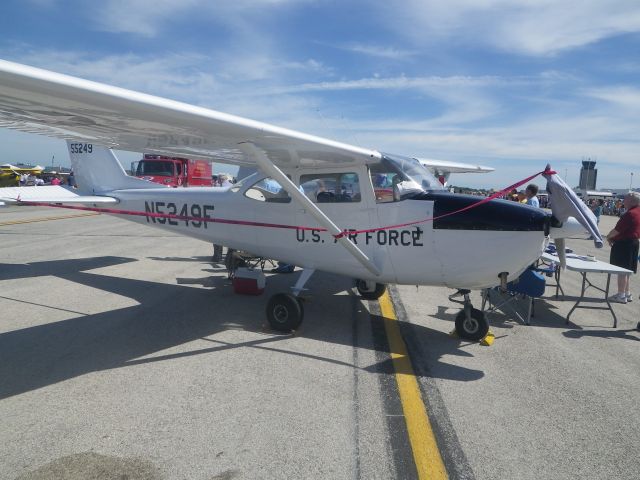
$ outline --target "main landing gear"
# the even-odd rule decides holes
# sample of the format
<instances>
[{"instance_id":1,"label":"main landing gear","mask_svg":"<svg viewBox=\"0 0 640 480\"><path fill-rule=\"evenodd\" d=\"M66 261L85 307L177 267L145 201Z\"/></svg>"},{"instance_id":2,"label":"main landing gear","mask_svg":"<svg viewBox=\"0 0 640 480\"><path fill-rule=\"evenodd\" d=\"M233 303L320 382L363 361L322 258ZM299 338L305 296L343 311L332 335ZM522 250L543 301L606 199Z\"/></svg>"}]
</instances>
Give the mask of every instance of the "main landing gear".
<instances>
[{"instance_id":1,"label":"main landing gear","mask_svg":"<svg viewBox=\"0 0 640 480\"><path fill-rule=\"evenodd\" d=\"M266 308L267 319L271 328L276 331L286 333L296 330L302 323L304 316L304 309L300 293L304 290L304 286L315 271L314 269L304 269L300 275L294 287L292 287L292 293L279 293L274 295L270 298Z\"/></svg>"},{"instance_id":2,"label":"main landing gear","mask_svg":"<svg viewBox=\"0 0 640 480\"><path fill-rule=\"evenodd\" d=\"M266 308L266 313L269 324L272 329L279 332L290 332L297 329L302 322L304 315L304 308L300 298L288 293L279 293L274 295L270 298Z\"/></svg>"},{"instance_id":3,"label":"main landing gear","mask_svg":"<svg viewBox=\"0 0 640 480\"><path fill-rule=\"evenodd\" d=\"M267 319L271 328L276 331L287 333L297 329L302 323L304 316L304 306L300 293L304 290L304 286L309 279L314 274L315 269L304 269L301 274L292 290L292 294L286 293L279 293L274 295L270 298L266 308ZM364 299L371 300L375 300L382 296L386 290L386 285L362 280L356 280L356 287L360 296Z\"/></svg>"},{"instance_id":4,"label":"main landing gear","mask_svg":"<svg viewBox=\"0 0 640 480\"><path fill-rule=\"evenodd\" d=\"M489 325L483 311L473 308L469 296L470 290L460 290L448 298L452 301L463 304L463 310L458 313L455 322L455 330L457 335L461 338L472 341L478 341L484 338L487 334L489 330ZM465 301L453 300L457 295L463 295Z\"/></svg>"}]
</instances>

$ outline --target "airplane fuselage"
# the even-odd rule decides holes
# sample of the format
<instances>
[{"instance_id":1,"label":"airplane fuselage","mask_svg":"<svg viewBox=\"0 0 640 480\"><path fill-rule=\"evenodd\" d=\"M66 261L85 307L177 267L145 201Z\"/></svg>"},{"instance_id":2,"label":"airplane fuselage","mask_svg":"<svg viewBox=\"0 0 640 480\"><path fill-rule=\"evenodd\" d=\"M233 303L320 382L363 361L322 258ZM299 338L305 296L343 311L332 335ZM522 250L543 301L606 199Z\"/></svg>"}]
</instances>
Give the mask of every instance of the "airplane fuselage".
<instances>
[{"instance_id":1,"label":"airplane fuselage","mask_svg":"<svg viewBox=\"0 0 640 480\"><path fill-rule=\"evenodd\" d=\"M167 189L163 188L119 190L108 193L121 201L114 209L146 213L147 216L117 215L129 220L252 253L259 256L281 260L291 264L383 283L427 285L445 285L456 288L482 288L499 284L500 272L508 272L510 280L515 278L542 253L547 240L544 230L546 216L542 211L510 202L492 201L480 207L436 221L429 220L416 225L377 229L432 218L478 200L442 192L424 195L417 199L386 203L376 203L373 195L366 195L366 186L361 184L362 198L360 202L319 204L319 208L343 230L373 230L347 236L380 268L380 276L374 276L340 245L333 236L319 227L311 215L295 202L284 203L259 201L246 194L252 185L246 185L236 189L226 190L214 188ZM156 218L154 214L168 215L170 218Z\"/></svg>"}]
</instances>

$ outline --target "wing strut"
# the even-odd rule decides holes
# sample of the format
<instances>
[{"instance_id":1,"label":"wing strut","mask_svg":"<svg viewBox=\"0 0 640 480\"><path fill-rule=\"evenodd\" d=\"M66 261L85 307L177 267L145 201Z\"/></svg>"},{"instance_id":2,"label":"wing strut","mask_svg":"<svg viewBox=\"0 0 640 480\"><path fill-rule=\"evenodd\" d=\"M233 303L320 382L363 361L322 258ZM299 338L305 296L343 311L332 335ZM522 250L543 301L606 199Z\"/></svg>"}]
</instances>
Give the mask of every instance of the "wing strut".
<instances>
[{"instance_id":1,"label":"wing strut","mask_svg":"<svg viewBox=\"0 0 640 480\"><path fill-rule=\"evenodd\" d=\"M257 147L253 143L247 142L239 145L239 148L248 156L253 159L262 170L280 183L290 196L304 206L319 224L326 228L329 233L336 237L337 241L370 272L377 276L380 274L379 268L355 245L345 236L338 236L343 232L324 214L308 197L298 190L297 186L270 160L264 151Z\"/></svg>"}]
</instances>

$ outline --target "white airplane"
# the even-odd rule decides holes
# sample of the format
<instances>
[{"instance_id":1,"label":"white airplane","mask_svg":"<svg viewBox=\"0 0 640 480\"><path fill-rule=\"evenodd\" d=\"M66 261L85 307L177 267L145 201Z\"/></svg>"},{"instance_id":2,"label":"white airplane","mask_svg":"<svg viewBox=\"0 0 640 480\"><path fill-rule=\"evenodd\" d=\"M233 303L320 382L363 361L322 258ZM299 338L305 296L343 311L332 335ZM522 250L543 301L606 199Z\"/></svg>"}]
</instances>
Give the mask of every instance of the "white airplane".
<instances>
[{"instance_id":1,"label":"white airplane","mask_svg":"<svg viewBox=\"0 0 640 480\"><path fill-rule=\"evenodd\" d=\"M564 227L553 227L551 217L542 210L512 202L493 200L458 213L450 214L477 203L479 198L449 193L416 159L383 153L325 139L199 107L0 60L0 126L66 139L79 189L71 190L60 187L29 187L1 189L0 201L84 204L129 220L303 267L292 292L273 295L267 304L267 317L274 330L289 331L298 327L304 317L300 294L315 270L353 277L360 295L368 300L380 297L389 283L446 286L459 289L483 289L513 280L540 257L551 235L557 238L584 230L575 222L565 222ZM258 172L228 190L206 187L167 189L127 175L110 148L206 159L259 168ZM477 340L485 336L489 327L481 311L472 308L467 292L464 307L455 321L460 337Z\"/></svg>"}]
</instances>

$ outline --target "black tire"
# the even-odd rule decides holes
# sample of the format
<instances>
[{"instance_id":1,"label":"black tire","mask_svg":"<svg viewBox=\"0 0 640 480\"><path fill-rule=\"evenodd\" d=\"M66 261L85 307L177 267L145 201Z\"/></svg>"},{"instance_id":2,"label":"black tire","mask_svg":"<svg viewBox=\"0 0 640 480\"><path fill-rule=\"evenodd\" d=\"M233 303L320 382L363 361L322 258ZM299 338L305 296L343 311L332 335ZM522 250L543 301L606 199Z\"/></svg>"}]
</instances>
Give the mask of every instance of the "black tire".
<instances>
[{"instance_id":1,"label":"black tire","mask_svg":"<svg viewBox=\"0 0 640 480\"><path fill-rule=\"evenodd\" d=\"M366 282L363 280L356 280L356 287L360 296L364 299L369 300L375 300L381 297L385 293L386 289L386 285L377 283L375 285L375 289L372 291L368 291Z\"/></svg>"},{"instance_id":2,"label":"black tire","mask_svg":"<svg viewBox=\"0 0 640 480\"><path fill-rule=\"evenodd\" d=\"M284 293L280 293L272 296L267 304L266 313L268 321L272 329L276 331L288 333L298 328L302 322L304 315L304 310L302 304L298 298L290 294Z\"/></svg>"},{"instance_id":3,"label":"black tire","mask_svg":"<svg viewBox=\"0 0 640 480\"><path fill-rule=\"evenodd\" d=\"M478 341L485 337L489 330L489 325L482 311L473 308L471 312L471 320L467 321L464 309L460 311L456 317L455 324L455 329L458 336L463 339L473 341Z\"/></svg>"}]
</instances>

